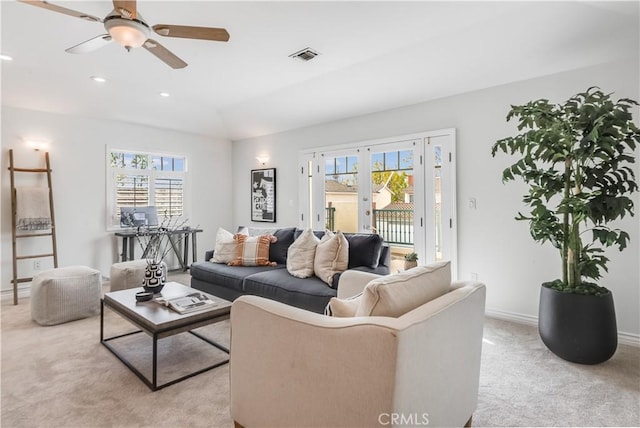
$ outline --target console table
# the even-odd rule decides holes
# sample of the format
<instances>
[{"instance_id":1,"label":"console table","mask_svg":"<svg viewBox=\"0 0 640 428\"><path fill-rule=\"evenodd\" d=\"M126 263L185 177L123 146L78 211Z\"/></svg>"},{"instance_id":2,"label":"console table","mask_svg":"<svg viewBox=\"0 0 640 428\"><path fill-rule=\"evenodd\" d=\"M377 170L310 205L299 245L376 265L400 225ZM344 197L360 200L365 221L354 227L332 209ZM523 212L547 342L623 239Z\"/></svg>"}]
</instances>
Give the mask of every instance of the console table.
<instances>
[{"instance_id":1,"label":"console table","mask_svg":"<svg viewBox=\"0 0 640 428\"><path fill-rule=\"evenodd\" d=\"M189 241L191 238L192 256L192 262L197 262L197 245L196 234L203 231L202 229L187 227L175 230L157 229L152 229L141 231L132 230L115 232L115 236L122 238L122 246L121 261L127 261L135 258L135 245L140 236L154 236L167 235L173 251L177 258L183 271L186 271L189 267ZM174 240L175 235L182 237L183 243L183 250L181 254ZM145 248L141 258L145 258L148 248Z\"/></svg>"}]
</instances>

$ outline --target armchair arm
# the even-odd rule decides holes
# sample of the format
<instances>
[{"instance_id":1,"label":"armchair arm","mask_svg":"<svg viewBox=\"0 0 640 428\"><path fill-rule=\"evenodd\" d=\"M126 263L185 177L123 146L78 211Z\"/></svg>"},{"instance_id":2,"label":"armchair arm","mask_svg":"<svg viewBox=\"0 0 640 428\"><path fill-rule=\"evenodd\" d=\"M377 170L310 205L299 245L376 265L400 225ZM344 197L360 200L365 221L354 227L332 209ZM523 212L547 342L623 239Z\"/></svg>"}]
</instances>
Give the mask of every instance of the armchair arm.
<instances>
[{"instance_id":1,"label":"armchair arm","mask_svg":"<svg viewBox=\"0 0 640 428\"><path fill-rule=\"evenodd\" d=\"M367 284L372 280L380 277L380 275L354 270L347 270L340 275L338 286L337 297L343 299L354 296L362 292Z\"/></svg>"},{"instance_id":2,"label":"armchair arm","mask_svg":"<svg viewBox=\"0 0 640 428\"><path fill-rule=\"evenodd\" d=\"M242 296L234 302L231 312L231 361L230 365L231 417L242 426L276 426L280 427L323 426L377 426L380 412L392 410L396 363L397 331L389 325L396 320L379 317L343 318L328 317L255 296Z\"/></svg>"}]
</instances>

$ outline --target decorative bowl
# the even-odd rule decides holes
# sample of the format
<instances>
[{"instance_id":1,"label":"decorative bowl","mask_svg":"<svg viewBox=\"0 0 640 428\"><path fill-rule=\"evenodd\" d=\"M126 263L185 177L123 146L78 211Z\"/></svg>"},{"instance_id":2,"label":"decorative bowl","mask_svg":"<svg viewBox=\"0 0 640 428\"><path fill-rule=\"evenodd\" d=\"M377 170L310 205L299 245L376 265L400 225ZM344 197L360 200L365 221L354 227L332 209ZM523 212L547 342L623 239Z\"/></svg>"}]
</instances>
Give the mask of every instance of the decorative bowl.
<instances>
[{"instance_id":1,"label":"decorative bowl","mask_svg":"<svg viewBox=\"0 0 640 428\"><path fill-rule=\"evenodd\" d=\"M157 294L160 293L163 288L165 284L166 283L159 283L155 285L148 285L144 284L143 287L145 291L155 293L153 294Z\"/></svg>"}]
</instances>

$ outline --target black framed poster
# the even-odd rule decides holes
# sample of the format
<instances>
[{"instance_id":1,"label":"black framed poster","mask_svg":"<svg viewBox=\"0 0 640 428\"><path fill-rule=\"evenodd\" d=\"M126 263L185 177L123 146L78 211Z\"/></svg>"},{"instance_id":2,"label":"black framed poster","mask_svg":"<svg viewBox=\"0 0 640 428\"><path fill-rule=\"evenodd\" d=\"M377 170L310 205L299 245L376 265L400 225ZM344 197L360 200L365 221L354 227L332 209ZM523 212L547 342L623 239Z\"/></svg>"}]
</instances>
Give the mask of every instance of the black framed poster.
<instances>
[{"instance_id":1,"label":"black framed poster","mask_svg":"<svg viewBox=\"0 0 640 428\"><path fill-rule=\"evenodd\" d=\"M251 170L251 221L262 222L276 222L276 172L274 168Z\"/></svg>"}]
</instances>

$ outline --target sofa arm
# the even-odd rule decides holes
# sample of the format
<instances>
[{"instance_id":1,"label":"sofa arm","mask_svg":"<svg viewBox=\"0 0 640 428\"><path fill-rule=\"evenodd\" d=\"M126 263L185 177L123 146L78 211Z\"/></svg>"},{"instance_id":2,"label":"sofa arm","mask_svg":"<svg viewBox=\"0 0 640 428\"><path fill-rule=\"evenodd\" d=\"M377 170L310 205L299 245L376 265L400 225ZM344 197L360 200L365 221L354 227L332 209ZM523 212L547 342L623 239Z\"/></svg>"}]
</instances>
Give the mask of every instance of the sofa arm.
<instances>
[{"instance_id":1,"label":"sofa arm","mask_svg":"<svg viewBox=\"0 0 640 428\"><path fill-rule=\"evenodd\" d=\"M340 275L337 292L337 297L343 299L352 297L362 292L367 284L372 280L380 277L380 275L351 269L344 272Z\"/></svg>"},{"instance_id":2,"label":"sofa arm","mask_svg":"<svg viewBox=\"0 0 640 428\"><path fill-rule=\"evenodd\" d=\"M209 250L205 252L204 261L210 261L213 256L214 252L214 250Z\"/></svg>"},{"instance_id":3,"label":"sofa arm","mask_svg":"<svg viewBox=\"0 0 640 428\"><path fill-rule=\"evenodd\" d=\"M233 420L245 427L260 426L296 427L305 426L377 426L380 412L392 412L396 361L397 331L384 323L395 320L377 317L343 318L328 317L255 296L242 296L233 303L231 314L230 410Z\"/></svg>"}]
</instances>

